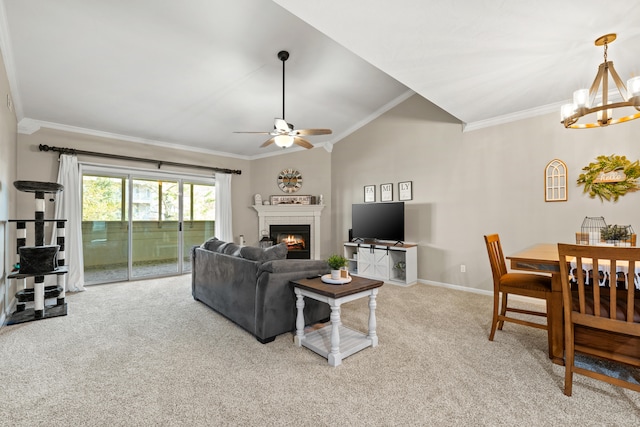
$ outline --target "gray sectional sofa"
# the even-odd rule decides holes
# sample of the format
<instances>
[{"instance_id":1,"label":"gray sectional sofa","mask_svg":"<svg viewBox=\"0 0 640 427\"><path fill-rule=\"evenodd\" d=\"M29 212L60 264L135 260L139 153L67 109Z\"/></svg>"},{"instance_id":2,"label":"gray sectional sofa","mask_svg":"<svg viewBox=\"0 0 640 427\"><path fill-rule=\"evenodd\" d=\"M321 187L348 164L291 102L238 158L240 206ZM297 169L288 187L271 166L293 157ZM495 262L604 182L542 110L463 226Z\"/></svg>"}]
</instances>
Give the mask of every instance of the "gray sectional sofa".
<instances>
[{"instance_id":1,"label":"gray sectional sofa","mask_svg":"<svg viewBox=\"0 0 640 427\"><path fill-rule=\"evenodd\" d=\"M240 246L213 238L192 249L192 294L194 298L226 317L255 336L262 343L272 342L278 335L295 330L296 312L295 297L289 281L329 273L329 268L326 261L286 259L287 250L286 245L280 244L265 249L248 246ZM330 309L327 304L305 298L305 324L310 324L329 320Z\"/></svg>"}]
</instances>

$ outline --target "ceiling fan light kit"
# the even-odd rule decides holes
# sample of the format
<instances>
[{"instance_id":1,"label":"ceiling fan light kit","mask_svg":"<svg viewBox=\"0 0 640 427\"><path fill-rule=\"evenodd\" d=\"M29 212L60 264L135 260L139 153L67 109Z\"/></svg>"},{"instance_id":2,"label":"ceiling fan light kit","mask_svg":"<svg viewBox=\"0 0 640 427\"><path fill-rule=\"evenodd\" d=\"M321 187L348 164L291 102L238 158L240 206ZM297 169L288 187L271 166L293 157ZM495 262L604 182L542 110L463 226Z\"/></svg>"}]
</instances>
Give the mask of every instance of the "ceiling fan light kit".
<instances>
[{"instance_id":1,"label":"ceiling fan light kit","mask_svg":"<svg viewBox=\"0 0 640 427\"><path fill-rule=\"evenodd\" d=\"M286 135L279 135L275 137L274 136L274 141L277 146L283 148L287 148L292 146L294 142L294 138L292 136Z\"/></svg>"},{"instance_id":2,"label":"ceiling fan light kit","mask_svg":"<svg viewBox=\"0 0 640 427\"><path fill-rule=\"evenodd\" d=\"M599 65L598 72L590 88L576 90L573 95L573 103L562 105L561 110L561 122L565 128L580 129L600 127L621 123L640 118L640 76L630 78L625 86L615 69L612 61L607 61L607 54L608 44L612 43L617 37L614 32L600 37L595 42L595 46L604 46L604 61ZM609 75L611 75L619 94L623 101L609 103ZM619 108L634 108L631 112L618 118L613 119L613 110ZM577 124L580 118L592 113L596 113L596 121L591 123ZM596 102L597 94L601 87L600 100Z\"/></svg>"},{"instance_id":3,"label":"ceiling fan light kit","mask_svg":"<svg viewBox=\"0 0 640 427\"><path fill-rule=\"evenodd\" d=\"M331 129L295 129L293 125L285 121L285 62L289 57L289 52L283 50L278 52L277 57L282 63L282 118L274 118L274 130L270 132L233 132L236 133L250 133L271 135L271 138L264 142L260 147L266 147L272 144L282 148L288 148L295 144L308 149L314 148L314 146L301 136L322 135L332 134Z\"/></svg>"}]
</instances>

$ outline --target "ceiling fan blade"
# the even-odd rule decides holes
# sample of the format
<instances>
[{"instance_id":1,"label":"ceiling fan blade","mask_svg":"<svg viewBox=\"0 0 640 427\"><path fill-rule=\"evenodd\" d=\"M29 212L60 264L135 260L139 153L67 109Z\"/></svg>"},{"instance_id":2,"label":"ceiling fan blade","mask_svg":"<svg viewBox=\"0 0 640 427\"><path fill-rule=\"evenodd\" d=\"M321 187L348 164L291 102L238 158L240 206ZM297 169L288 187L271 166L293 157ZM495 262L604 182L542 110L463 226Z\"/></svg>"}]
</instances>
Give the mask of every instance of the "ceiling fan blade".
<instances>
[{"instance_id":1,"label":"ceiling fan blade","mask_svg":"<svg viewBox=\"0 0 640 427\"><path fill-rule=\"evenodd\" d=\"M311 149L315 147L308 141L300 137L296 136L295 138L294 136L294 143L298 145L307 149Z\"/></svg>"},{"instance_id":2,"label":"ceiling fan blade","mask_svg":"<svg viewBox=\"0 0 640 427\"><path fill-rule=\"evenodd\" d=\"M271 134L270 132L252 131L235 131L233 133L253 134L263 134L267 135Z\"/></svg>"},{"instance_id":3,"label":"ceiling fan blade","mask_svg":"<svg viewBox=\"0 0 640 427\"><path fill-rule=\"evenodd\" d=\"M323 135L332 134L332 130L330 129L298 129L294 131L296 135L300 135L304 136L309 135Z\"/></svg>"},{"instance_id":4,"label":"ceiling fan blade","mask_svg":"<svg viewBox=\"0 0 640 427\"><path fill-rule=\"evenodd\" d=\"M261 148L262 148L266 147L275 142L275 137L273 137L263 143L260 147Z\"/></svg>"}]
</instances>

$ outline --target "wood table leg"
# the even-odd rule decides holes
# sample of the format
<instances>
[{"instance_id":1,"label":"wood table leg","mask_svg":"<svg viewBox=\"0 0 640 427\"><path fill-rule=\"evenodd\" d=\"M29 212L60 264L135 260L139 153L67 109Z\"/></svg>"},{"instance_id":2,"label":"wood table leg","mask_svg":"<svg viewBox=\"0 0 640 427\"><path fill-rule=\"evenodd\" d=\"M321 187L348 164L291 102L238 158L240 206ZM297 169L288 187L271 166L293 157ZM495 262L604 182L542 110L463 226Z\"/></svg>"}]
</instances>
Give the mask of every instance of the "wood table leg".
<instances>
[{"instance_id":1,"label":"wood table leg","mask_svg":"<svg viewBox=\"0 0 640 427\"><path fill-rule=\"evenodd\" d=\"M552 275L552 286L551 307L547 307L548 315L549 333L551 336L552 349L551 347L551 358L553 363L564 366L564 342L563 319L563 310L562 287L560 274L558 273Z\"/></svg>"}]
</instances>

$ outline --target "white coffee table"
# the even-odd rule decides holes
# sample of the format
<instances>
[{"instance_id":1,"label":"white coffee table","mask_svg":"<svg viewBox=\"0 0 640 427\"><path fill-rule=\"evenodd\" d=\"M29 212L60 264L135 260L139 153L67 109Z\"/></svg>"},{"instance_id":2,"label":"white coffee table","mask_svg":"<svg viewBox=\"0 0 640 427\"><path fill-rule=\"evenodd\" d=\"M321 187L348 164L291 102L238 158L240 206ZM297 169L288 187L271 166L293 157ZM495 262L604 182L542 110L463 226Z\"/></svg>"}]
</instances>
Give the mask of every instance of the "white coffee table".
<instances>
[{"instance_id":1,"label":"white coffee table","mask_svg":"<svg viewBox=\"0 0 640 427\"><path fill-rule=\"evenodd\" d=\"M378 288L384 285L382 281L353 276L353 280L347 284L339 285L323 283L321 278L303 279L292 282L297 299L296 304L297 310L295 344L299 346L303 346L328 359L328 364L335 367L341 364L343 359L367 347L374 347L378 345L378 338L376 334L376 320L375 313ZM342 325L340 317L341 304L369 296L369 317L367 334L355 330ZM304 296L329 304L331 308L330 324L322 328L311 331L305 334L304 309Z\"/></svg>"}]
</instances>

